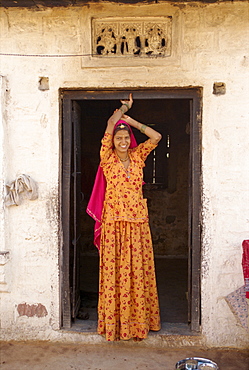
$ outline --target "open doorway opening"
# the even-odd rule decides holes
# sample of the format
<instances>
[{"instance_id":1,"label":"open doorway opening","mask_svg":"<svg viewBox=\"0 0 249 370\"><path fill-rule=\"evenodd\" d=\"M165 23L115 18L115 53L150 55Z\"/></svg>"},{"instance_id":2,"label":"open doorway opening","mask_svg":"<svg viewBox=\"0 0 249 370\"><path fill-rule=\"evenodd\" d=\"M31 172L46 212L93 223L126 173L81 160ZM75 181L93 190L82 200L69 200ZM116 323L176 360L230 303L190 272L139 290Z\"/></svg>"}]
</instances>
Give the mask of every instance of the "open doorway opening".
<instances>
[{"instance_id":1,"label":"open doorway opening","mask_svg":"<svg viewBox=\"0 0 249 370\"><path fill-rule=\"evenodd\" d=\"M152 125L158 131L162 133L163 138L158 147L148 158L144 175L144 197L147 198L154 251L161 317L161 322L192 324L192 330L198 330L200 320L199 309L200 298L199 294L199 237L193 231L195 224L199 223L198 214L199 204L192 200L199 195L193 196L193 170L195 161L199 162L199 158L192 159L197 149L193 150L194 133L193 126L193 97L188 94L170 95L140 92L134 95L135 102L129 114L136 119L148 125ZM86 213L86 208L91 192L99 160L99 152L101 139L105 130L107 119L119 105L118 101L129 93L103 94L92 99L75 92L65 102L63 109L64 122L70 120L71 129L64 129L63 155L64 159L63 170L67 170L67 162L71 170L71 176L66 177L64 172L64 183L62 191L66 187L67 193L63 208L63 229L66 221L71 225L66 233L64 229L64 263L62 267L64 272L62 295L68 291L62 305L63 327L77 325L77 330L94 329L97 322L98 278L98 252L93 243L93 232L94 222ZM146 137L134 129L137 142L145 141Z\"/></svg>"}]
</instances>

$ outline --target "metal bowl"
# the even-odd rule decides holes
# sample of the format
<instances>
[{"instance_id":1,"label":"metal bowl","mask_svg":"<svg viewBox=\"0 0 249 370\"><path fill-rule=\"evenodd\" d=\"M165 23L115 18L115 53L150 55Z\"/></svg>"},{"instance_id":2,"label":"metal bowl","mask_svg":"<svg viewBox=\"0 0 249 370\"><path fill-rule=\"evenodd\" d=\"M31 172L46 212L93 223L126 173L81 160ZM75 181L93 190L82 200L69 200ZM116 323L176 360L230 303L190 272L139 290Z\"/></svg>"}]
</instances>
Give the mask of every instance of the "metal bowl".
<instances>
[{"instance_id":1,"label":"metal bowl","mask_svg":"<svg viewBox=\"0 0 249 370\"><path fill-rule=\"evenodd\" d=\"M208 359L195 357L190 357L192 358L187 358L176 363L176 369L185 370L219 370L219 369L216 363Z\"/></svg>"}]
</instances>

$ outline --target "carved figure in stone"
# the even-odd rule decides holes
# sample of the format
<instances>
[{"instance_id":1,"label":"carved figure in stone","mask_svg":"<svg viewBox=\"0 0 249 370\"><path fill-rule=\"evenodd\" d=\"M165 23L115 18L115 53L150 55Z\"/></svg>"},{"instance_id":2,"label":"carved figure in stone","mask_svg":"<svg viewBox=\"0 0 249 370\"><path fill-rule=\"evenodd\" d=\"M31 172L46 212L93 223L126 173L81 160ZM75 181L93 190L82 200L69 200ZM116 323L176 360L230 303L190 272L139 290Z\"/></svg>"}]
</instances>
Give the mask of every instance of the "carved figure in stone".
<instances>
[{"instance_id":1,"label":"carved figure in stone","mask_svg":"<svg viewBox=\"0 0 249 370\"><path fill-rule=\"evenodd\" d=\"M108 57L137 56L141 57L160 56L169 56L171 53L171 17L155 17L155 19L151 17L142 19L138 18L125 18L121 19L118 17L113 19L93 20L93 54L99 56Z\"/></svg>"},{"instance_id":2,"label":"carved figure in stone","mask_svg":"<svg viewBox=\"0 0 249 370\"><path fill-rule=\"evenodd\" d=\"M166 41L163 35L163 31L156 25L149 29L148 35L146 39L146 45L143 51L149 55L153 54L154 55L160 55L164 53L165 51Z\"/></svg>"},{"instance_id":3,"label":"carved figure in stone","mask_svg":"<svg viewBox=\"0 0 249 370\"><path fill-rule=\"evenodd\" d=\"M97 46L96 48L97 54L102 55L115 54L116 52L116 39L114 31L111 27L105 27L107 28L103 28L100 33L97 37Z\"/></svg>"},{"instance_id":4,"label":"carved figure in stone","mask_svg":"<svg viewBox=\"0 0 249 370\"><path fill-rule=\"evenodd\" d=\"M132 25L131 27L127 27L125 30L125 33L123 37L124 43L124 45L123 54L127 54L132 55L136 54L139 50L140 49L137 44L137 38L138 36L136 32L136 27L135 29Z\"/></svg>"}]
</instances>

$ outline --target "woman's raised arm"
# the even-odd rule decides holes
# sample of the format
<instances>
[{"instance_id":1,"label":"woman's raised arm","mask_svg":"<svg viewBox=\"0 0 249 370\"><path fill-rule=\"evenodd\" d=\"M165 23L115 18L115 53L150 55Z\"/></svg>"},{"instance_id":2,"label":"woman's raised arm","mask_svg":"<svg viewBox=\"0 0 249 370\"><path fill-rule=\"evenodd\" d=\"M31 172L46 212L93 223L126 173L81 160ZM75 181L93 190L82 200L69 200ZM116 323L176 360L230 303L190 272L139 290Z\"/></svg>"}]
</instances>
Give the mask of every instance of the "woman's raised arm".
<instances>
[{"instance_id":1,"label":"woman's raised arm","mask_svg":"<svg viewBox=\"0 0 249 370\"><path fill-rule=\"evenodd\" d=\"M160 133L148 126L139 122L132 118L124 114L121 118L125 121L131 126L139 130L147 136L148 136L153 144L156 144L161 140L162 136Z\"/></svg>"},{"instance_id":2,"label":"woman's raised arm","mask_svg":"<svg viewBox=\"0 0 249 370\"><path fill-rule=\"evenodd\" d=\"M121 118L132 106L133 102L132 93L129 94L129 99L125 100L121 100L122 105L121 106L118 110L117 108L112 115L108 120L107 125L106 132L110 134L113 134L113 130L115 125L117 121L121 119Z\"/></svg>"}]
</instances>

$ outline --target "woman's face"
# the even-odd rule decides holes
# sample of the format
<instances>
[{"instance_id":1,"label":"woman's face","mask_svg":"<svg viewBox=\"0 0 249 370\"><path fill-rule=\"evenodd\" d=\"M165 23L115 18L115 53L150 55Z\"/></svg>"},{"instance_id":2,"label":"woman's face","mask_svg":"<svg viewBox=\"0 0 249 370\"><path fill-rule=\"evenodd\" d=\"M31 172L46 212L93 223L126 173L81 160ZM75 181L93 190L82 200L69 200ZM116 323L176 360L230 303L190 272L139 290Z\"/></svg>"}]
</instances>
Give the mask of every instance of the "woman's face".
<instances>
[{"instance_id":1,"label":"woman's face","mask_svg":"<svg viewBox=\"0 0 249 370\"><path fill-rule=\"evenodd\" d=\"M117 152L118 153L122 154L127 152L131 142L130 136L128 131L126 130L120 130L118 131L117 131L113 138L113 140L114 146Z\"/></svg>"}]
</instances>

